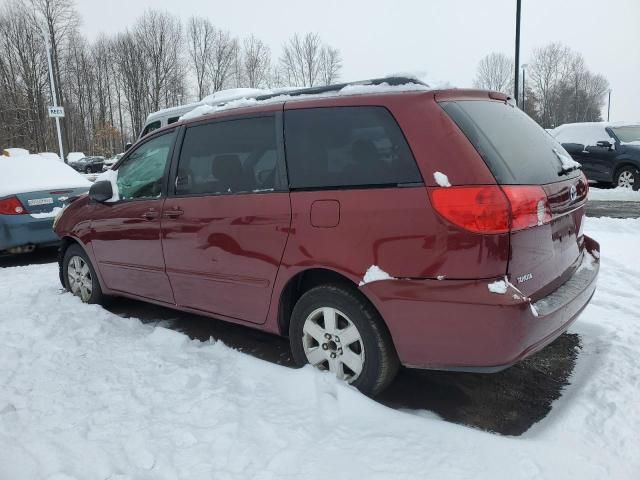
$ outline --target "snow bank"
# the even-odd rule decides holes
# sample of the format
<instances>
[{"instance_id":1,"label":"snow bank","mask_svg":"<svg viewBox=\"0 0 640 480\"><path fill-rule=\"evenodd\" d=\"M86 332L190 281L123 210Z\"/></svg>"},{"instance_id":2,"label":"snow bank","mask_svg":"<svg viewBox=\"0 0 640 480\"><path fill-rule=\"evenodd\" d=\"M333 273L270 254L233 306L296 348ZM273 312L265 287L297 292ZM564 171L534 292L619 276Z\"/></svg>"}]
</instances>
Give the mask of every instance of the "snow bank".
<instances>
[{"instance_id":1,"label":"snow bank","mask_svg":"<svg viewBox=\"0 0 640 480\"><path fill-rule=\"evenodd\" d=\"M438 171L437 171L433 173L434 181L441 187L451 187L451 183L449 181L448 176Z\"/></svg>"},{"instance_id":2,"label":"snow bank","mask_svg":"<svg viewBox=\"0 0 640 480\"><path fill-rule=\"evenodd\" d=\"M233 350L216 341L194 342L178 332L116 315L60 291L56 263L0 269L0 431L0 478L13 480L34 479L99 480L106 479L300 479L311 480L364 478L368 480L489 479L636 480L640 471L638 379L640 368L640 329L637 318L640 307L640 265L614 254L634 250L640 235L640 220L587 219L586 232L601 242L603 253L598 289L591 303L570 329L581 336L582 347L569 385L548 416L520 437L504 437L447 422L428 412L416 410L395 411L372 401L328 375L309 368L294 370L271 364Z\"/></svg>"},{"instance_id":3,"label":"snow bank","mask_svg":"<svg viewBox=\"0 0 640 480\"><path fill-rule=\"evenodd\" d=\"M67 165L61 162L55 162L37 155L26 155L24 156L6 158L0 161L0 197L22 193L54 189L90 187L90 183L80 174Z\"/></svg>"},{"instance_id":4,"label":"snow bank","mask_svg":"<svg viewBox=\"0 0 640 480\"><path fill-rule=\"evenodd\" d=\"M615 201L636 202L640 202L640 190L636 191L628 188L624 188L602 189L590 187L588 194L588 200L597 201Z\"/></svg>"},{"instance_id":5,"label":"snow bank","mask_svg":"<svg viewBox=\"0 0 640 480\"><path fill-rule=\"evenodd\" d=\"M368 283L384 280L395 280L395 278L391 276L386 272L376 265L371 265L368 269L365 274L362 281L359 284L360 287Z\"/></svg>"}]
</instances>

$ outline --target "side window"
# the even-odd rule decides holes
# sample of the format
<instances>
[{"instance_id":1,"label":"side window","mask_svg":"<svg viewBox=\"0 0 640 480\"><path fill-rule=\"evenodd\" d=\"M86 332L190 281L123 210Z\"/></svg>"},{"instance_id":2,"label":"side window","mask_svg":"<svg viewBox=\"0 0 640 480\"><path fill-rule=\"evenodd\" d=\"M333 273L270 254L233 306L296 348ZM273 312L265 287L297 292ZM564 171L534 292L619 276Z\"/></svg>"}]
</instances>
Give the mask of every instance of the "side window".
<instances>
[{"instance_id":1,"label":"side window","mask_svg":"<svg viewBox=\"0 0 640 480\"><path fill-rule=\"evenodd\" d=\"M266 116L209 123L190 127L186 130L178 164L178 171L175 185L177 195L222 194L245 192L267 191L276 189L277 166L276 133L275 116Z\"/></svg>"},{"instance_id":2,"label":"side window","mask_svg":"<svg viewBox=\"0 0 640 480\"><path fill-rule=\"evenodd\" d=\"M143 137L149 133L160 128L161 126L161 122L159 121L155 121L145 126L145 127L141 135L141 137Z\"/></svg>"},{"instance_id":3,"label":"side window","mask_svg":"<svg viewBox=\"0 0 640 480\"><path fill-rule=\"evenodd\" d=\"M157 198L161 195L164 173L175 137L175 131L154 138L143 144L130 154L117 169L117 185L119 193L121 199Z\"/></svg>"},{"instance_id":4,"label":"side window","mask_svg":"<svg viewBox=\"0 0 640 480\"><path fill-rule=\"evenodd\" d=\"M318 188L356 186L379 186L423 182L421 176L409 147L396 121L384 107L333 107L290 110L285 112L285 132L288 169L292 188Z\"/></svg>"},{"instance_id":5,"label":"side window","mask_svg":"<svg viewBox=\"0 0 640 480\"><path fill-rule=\"evenodd\" d=\"M176 123L179 119L181 117L177 116L176 117L172 117L167 120L167 124L169 125L170 124Z\"/></svg>"}]
</instances>

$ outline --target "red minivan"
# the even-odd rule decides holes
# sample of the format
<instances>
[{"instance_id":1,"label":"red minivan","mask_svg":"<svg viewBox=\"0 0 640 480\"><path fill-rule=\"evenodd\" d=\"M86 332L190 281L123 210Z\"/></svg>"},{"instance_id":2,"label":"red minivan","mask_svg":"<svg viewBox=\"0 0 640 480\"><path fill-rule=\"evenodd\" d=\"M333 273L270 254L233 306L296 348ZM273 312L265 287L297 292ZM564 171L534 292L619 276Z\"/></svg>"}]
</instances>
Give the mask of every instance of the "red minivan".
<instances>
[{"instance_id":1,"label":"red minivan","mask_svg":"<svg viewBox=\"0 0 640 480\"><path fill-rule=\"evenodd\" d=\"M73 201L58 218L54 229L61 238L60 277L64 286L87 303L98 303L110 295L131 297L288 336L295 361L327 370L373 396L389 385L400 366L485 372L499 371L538 351L561 334L587 305L594 292L599 266L599 244L582 233L588 182L560 145L501 93L472 90L433 90L407 79L392 78L256 98L243 107L219 106L209 113L175 123L141 139L88 194Z\"/></svg>"}]
</instances>

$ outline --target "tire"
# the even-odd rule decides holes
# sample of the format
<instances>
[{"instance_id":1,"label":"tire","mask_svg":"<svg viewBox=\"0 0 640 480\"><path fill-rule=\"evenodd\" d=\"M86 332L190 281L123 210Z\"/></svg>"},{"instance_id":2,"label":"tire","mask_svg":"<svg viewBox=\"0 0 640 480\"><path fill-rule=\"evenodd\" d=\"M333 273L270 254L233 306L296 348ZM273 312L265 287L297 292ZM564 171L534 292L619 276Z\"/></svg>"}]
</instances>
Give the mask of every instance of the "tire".
<instances>
[{"instance_id":1,"label":"tire","mask_svg":"<svg viewBox=\"0 0 640 480\"><path fill-rule=\"evenodd\" d=\"M80 298L84 303L93 304L103 304L105 301L105 297L102 292L96 273L88 257L83 249L77 244L73 244L66 249L64 256L62 266L62 278L64 281L64 285L67 290ZM84 273L86 265L86 273Z\"/></svg>"},{"instance_id":2,"label":"tire","mask_svg":"<svg viewBox=\"0 0 640 480\"><path fill-rule=\"evenodd\" d=\"M624 166L617 171L614 180L614 187L618 187L629 188L633 190L636 190L640 189L640 172L635 167L631 166Z\"/></svg>"},{"instance_id":3,"label":"tire","mask_svg":"<svg viewBox=\"0 0 640 480\"><path fill-rule=\"evenodd\" d=\"M310 363L320 369L333 371L338 378L350 383L366 395L375 396L388 387L397 374L400 364L390 335L379 314L367 300L357 291L337 285L321 285L310 290L303 294L296 304L292 313L289 331L290 344L295 363L300 366ZM335 318L335 329L331 324L331 318Z\"/></svg>"},{"instance_id":4,"label":"tire","mask_svg":"<svg viewBox=\"0 0 640 480\"><path fill-rule=\"evenodd\" d=\"M89 166L88 165L85 169L85 173L88 174L92 173L92 168Z\"/></svg>"}]
</instances>

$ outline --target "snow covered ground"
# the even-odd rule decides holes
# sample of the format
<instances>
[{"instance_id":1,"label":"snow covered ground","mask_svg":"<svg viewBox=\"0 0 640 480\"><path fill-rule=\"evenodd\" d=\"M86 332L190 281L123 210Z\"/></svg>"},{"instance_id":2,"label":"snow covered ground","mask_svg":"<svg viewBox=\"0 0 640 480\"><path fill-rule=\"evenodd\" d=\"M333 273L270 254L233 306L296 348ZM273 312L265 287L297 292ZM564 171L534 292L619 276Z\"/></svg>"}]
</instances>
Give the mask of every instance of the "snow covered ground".
<instances>
[{"instance_id":1,"label":"snow covered ground","mask_svg":"<svg viewBox=\"0 0 640 480\"><path fill-rule=\"evenodd\" d=\"M588 195L588 200L595 201L617 201L640 202L640 190L634 190L627 188L621 188L603 189L590 187Z\"/></svg>"},{"instance_id":2,"label":"snow covered ground","mask_svg":"<svg viewBox=\"0 0 640 480\"><path fill-rule=\"evenodd\" d=\"M89 479L392 479L640 479L640 264L637 260L640 235L640 219L617 220L588 218L586 232L602 242L602 258L599 288L592 302L571 330L581 335L583 344L570 385L547 417L520 437L505 437L446 422L427 411L395 411L360 395L357 391L313 369L290 370L235 351L220 343L193 341L176 331L117 316L97 306L88 306L59 289L56 264L0 269L0 479L84 480Z\"/></svg>"}]
</instances>

